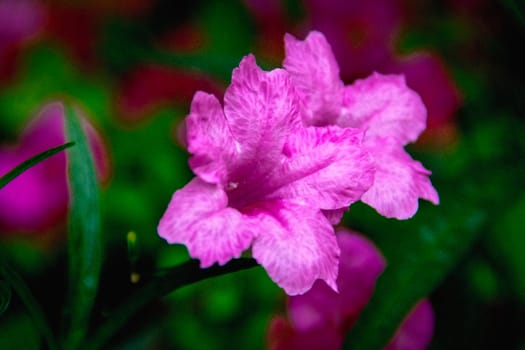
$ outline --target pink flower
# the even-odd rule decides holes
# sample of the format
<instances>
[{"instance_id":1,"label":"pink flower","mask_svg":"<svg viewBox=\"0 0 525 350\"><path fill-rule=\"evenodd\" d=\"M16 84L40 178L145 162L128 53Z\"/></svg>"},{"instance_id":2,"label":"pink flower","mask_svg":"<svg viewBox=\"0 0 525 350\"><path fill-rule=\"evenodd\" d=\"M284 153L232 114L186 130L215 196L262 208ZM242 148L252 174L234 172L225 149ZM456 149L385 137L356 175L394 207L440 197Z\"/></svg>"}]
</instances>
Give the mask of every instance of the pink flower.
<instances>
[{"instance_id":1,"label":"pink flower","mask_svg":"<svg viewBox=\"0 0 525 350\"><path fill-rule=\"evenodd\" d=\"M337 239L341 252L337 282L339 293L335 292L319 281L314 284L311 290L302 295L290 297L288 301L288 319L279 316L272 319L268 332L269 346L272 350L340 349L344 338L358 318L361 311L368 302L373 293L376 280L383 270L385 265L384 259L374 245L363 236L344 229L339 229L337 233ZM386 349L391 350L397 349L410 350L425 349L431 339L433 331L433 315L431 307L428 301L421 301L411 312L402 324Z\"/></svg>"},{"instance_id":2,"label":"pink flower","mask_svg":"<svg viewBox=\"0 0 525 350\"><path fill-rule=\"evenodd\" d=\"M392 56L393 40L401 21L401 15L400 2L395 0L305 0L309 16L309 28L319 31L325 34L333 46L334 53L341 66L341 74L346 81L366 76L383 65L384 62L389 61Z\"/></svg>"},{"instance_id":3,"label":"pink flower","mask_svg":"<svg viewBox=\"0 0 525 350\"><path fill-rule=\"evenodd\" d=\"M0 84L5 84L13 79L18 65L18 57L24 42L38 33L42 26L44 18L44 11L41 4L35 1L29 0L0 0Z\"/></svg>"},{"instance_id":4,"label":"pink flower","mask_svg":"<svg viewBox=\"0 0 525 350\"><path fill-rule=\"evenodd\" d=\"M428 111L428 128L434 128L451 122L454 114L457 110L461 100L460 94L445 66L440 57L435 53L420 51L409 56L397 58L388 64L386 70L391 73L402 74L406 77L407 84L420 95Z\"/></svg>"},{"instance_id":5,"label":"pink flower","mask_svg":"<svg viewBox=\"0 0 525 350\"><path fill-rule=\"evenodd\" d=\"M331 223L327 217L331 212L345 209L360 198L372 183L374 169L368 154L361 147L362 131L352 128L304 126L300 113L302 102L287 72L280 68L266 73L258 67L253 56L249 54L232 73L232 81L224 95L224 109L214 96L201 92L195 94L186 122L188 149L191 154L190 165L197 177L175 193L159 225L159 234L169 242L185 244L191 256L200 259L202 268L216 263L224 264L252 246L252 255L266 270L271 278L290 295L305 293L318 278L324 280L331 288L335 289L339 251Z\"/></svg>"},{"instance_id":6,"label":"pink flower","mask_svg":"<svg viewBox=\"0 0 525 350\"><path fill-rule=\"evenodd\" d=\"M68 201L68 192L66 170L66 160L64 151L47 159L26 171L0 190L0 232L37 232L51 228L62 222L67 211ZM5 145L0 148L0 174L4 174L25 160L45 150L65 143L64 128L64 115L63 106L59 103L50 103L44 107L23 133L18 145ZM95 131L86 121L84 126L88 134L95 157L100 178L103 179L109 177L109 166L107 154L99 135Z\"/></svg>"},{"instance_id":7,"label":"pink flower","mask_svg":"<svg viewBox=\"0 0 525 350\"><path fill-rule=\"evenodd\" d=\"M30 0L0 0L0 53L7 47L33 35L39 30L43 19L43 10L38 2Z\"/></svg>"},{"instance_id":8,"label":"pink flower","mask_svg":"<svg viewBox=\"0 0 525 350\"><path fill-rule=\"evenodd\" d=\"M339 77L339 68L330 47L322 33L312 31L304 41L300 41L289 35L285 36L286 57L283 64L297 87L299 95L305 103L302 115L304 121L310 125L337 125L344 128L348 127L361 129L364 133L363 146L373 156L376 169L374 183L360 199L374 208L382 215L392 218L405 219L414 215L418 207L418 199L423 198L435 204L439 203L439 198L428 177L431 173L418 162L413 160L403 148L408 142L414 142L425 128L426 120L426 111L420 97L406 86L404 77L395 75L382 75L375 73L366 79L358 80L353 84L345 86Z\"/></svg>"}]
</instances>

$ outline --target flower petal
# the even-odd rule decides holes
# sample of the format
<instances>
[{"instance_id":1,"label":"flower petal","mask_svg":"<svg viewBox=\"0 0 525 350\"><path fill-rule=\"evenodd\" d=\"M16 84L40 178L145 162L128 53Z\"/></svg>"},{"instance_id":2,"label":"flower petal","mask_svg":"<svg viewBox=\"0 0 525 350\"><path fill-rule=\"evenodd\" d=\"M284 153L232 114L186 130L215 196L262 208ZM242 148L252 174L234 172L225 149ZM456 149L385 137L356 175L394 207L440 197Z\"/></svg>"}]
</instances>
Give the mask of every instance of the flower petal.
<instances>
[{"instance_id":1,"label":"flower petal","mask_svg":"<svg viewBox=\"0 0 525 350\"><path fill-rule=\"evenodd\" d=\"M329 210L345 208L361 198L362 194L372 185L374 173L373 161L361 145L362 131L350 128L344 129L335 126L328 127L308 127L290 135L283 149L286 159L283 163L281 169L273 176L288 183L272 195L273 198L299 198L309 202L316 207Z\"/></svg>"},{"instance_id":2,"label":"flower petal","mask_svg":"<svg viewBox=\"0 0 525 350\"><path fill-rule=\"evenodd\" d=\"M253 243L253 257L265 268L272 280L285 290L286 294L293 295L302 294L310 289L316 279L323 279L332 289L337 290L336 284L337 270L339 251L332 226L320 211L296 202L275 200L261 203L249 214L257 224L260 231Z\"/></svg>"},{"instance_id":3,"label":"flower petal","mask_svg":"<svg viewBox=\"0 0 525 350\"><path fill-rule=\"evenodd\" d=\"M382 215L389 218L407 219L413 216L416 212L418 208L418 199L421 198L429 201L435 204L439 204L439 196L429 180L430 171L426 170L420 162L414 160L399 146L395 140L378 138L367 144L369 150L376 164L376 170L374 183L367 192L363 195L361 200L374 208Z\"/></svg>"},{"instance_id":4,"label":"flower petal","mask_svg":"<svg viewBox=\"0 0 525 350\"><path fill-rule=\"evenodd\" d=\"M367 304L373 293L377 279L384 270L386 263L384 258L378 248L368 239L362 235L343 228L336 231L338 244L341 250L338 284L341 299L344 301L340 311L344 314L346 327L350 327L366 304Z\"/></svg>"},{"instance_id":5,"label":"flower petal","mask_svg":"<svg viewBox=\"0 0 525 350\"><path fill-rule=\"evenodd\" d=\"M192 257L200 259L202 267L207 267L217 262L222 265L234 257L239 257L243 251L249 247L253 239L253 235L246 225L243 225L242 216L237 210L227 207L228 200L224 191L217 185L206 183L199 178L195 178L183 188L175 192L167 209L160 221L158 229L159 235L171 243L180 243L185 245Z\"/></svg>"},{"instance_id":6,"label":"flower petal","mask_svg":"<svg viewBox=\"0 0 525 350\"><path fill-rule=\"evenodd\" d=\"M337 234L337 241L341 251L337 284L340 293L335 292L322 283L316 282L310 291L302 295L290 297L288 306L289 316L295 328L301 333L328 326L337 329L345 331L352 325L372 295L376 280L384 268L386 262L374 244L363 236L345 229L338 229Z\"/></svg>"},{"instance_id":7,"label":"flower petal","mask_svg":"<svg viewBox=\"0 0 525 350\"><path fill-rule=\"evenodd\" d=\"M337 209L333 210L322 210L323 213L332 225L336 225L340 223L346 210L347 209Z\"/></svg>"},{"instance_id":8,"label":"flower petal","mask_svg":"<svg viewBox=\"0 0 525 350\"><path fill-rule=\"evenodd\" d=\"M299 127L301 122L298 113L299 100L290 80L287 72L281 69L276 69L270 72L264 72L257 66L253 55L248 55L241 62L238 68L233 71L231 84L225 93L224 100L224 112L232 134L237 143L242 159L242 169L238 169L238 177L246 178L249 173L256 177L271 170L280 159L280 153L286 137L290 132Z\"/></svg>"},{"instance_id":9,"label":"flower petal","mask_svg":"<svg viewBox=\"0 0 525 350\"><path fill-rule=\"evenodd\" d=\"M319 32L312 31L304 41L298 40L289 34L285 34L285 46L286 56L284 60L283 65L290 75L301 97L306 103L306 109L303 117L306 123L310 125L327 125L335 123L339 115L343 97L343 84L339 76L339 68L331 49L324 35Z\"/></svg>"},{"instance_id":10,"label":"flower petal","mask_svg":"<svg viewBox=\"0 0 525 350\"><path fill-rule=\"evenodd\" d=\"M431 304L426 298L417 304L410 312L399 328L389 344L385 348L385 350L426 350L433 336L434 324L434 316Z\"/></svg>"},{"instance_id":11,"label":"flower petal","mask_svg":"<svg viewBox=\"0 0 525 350\"><path fill-rule=\"evenodd\" d=\"M366 131L366 138L381 137L393 137L403 145L415 141L426 126L426 109L419 95L407 87L403 76L374 74L365 79L358 80L353 84L345 87L344 96L344 108L337 125L343 127L356 127Z\"/></svg>"},{"instance_id":12,"label":"flower petal","mask_svg":"<svg viewBox=\"0 0 525 350\"><path fill-rule=\"evenodd\" d=\"M394 73L402 73L406 78L407 84L420 95L428 111L427 124L427 129L438 127L453 121L454 116L461 104L461 94L443 61L440 56L434 53L425 51L419 51L409 56L400 57L390 63L388 71Z\"/></svg>"},{"instance_id":13,"label":"flower petal","mask_svg":"<svg viewBox=\"0 0 525 350\"><path fill-rule=\"evenodd\" d=\"M16 1L0 1L0 52L9 46L35 34L42 28L45 21L45 7L37 1L27 0L18 0Z\"/></svg>"},{"instance_id":14,"label":"flower petal","mask_svg":"<svg viewBox=\"0 0 525 350\"><path fill-rule=\"evenodd\" d=\"M191 168L199 177L207 182L214 183L224 183L228 174L228 166L236 153L234 141L223 113L221 105L215 96L198 91L194 97L191 106L191 110L185 121L187 130L188 151L193 154L189 161Z\"/></svg>"}]
</instances>

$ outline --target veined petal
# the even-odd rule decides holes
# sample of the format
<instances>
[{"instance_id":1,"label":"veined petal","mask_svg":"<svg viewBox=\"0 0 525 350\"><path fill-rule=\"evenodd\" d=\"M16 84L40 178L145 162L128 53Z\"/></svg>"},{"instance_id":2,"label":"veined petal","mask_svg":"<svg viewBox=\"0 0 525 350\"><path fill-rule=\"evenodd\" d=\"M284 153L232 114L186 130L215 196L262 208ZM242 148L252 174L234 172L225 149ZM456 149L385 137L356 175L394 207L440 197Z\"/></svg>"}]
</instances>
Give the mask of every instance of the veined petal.
<instances>
[{"instance_id":1,"label":"veined petal","mask_svg":"<svg viewBox=\"0 0 525 350\"><path fill-rule=\"evenodd\" d=\"M353 84L345 87L344 96L344 108L337 125L343 127L356 127L366 131L366 138L381 137L393 137L403 145L415 141L426 126L426 109L419 95L407 87L403 76L391 75L383 75L376 73L365 79L358 80Z\"/></svg>"},{"instance_id":2,"label":"veined petal","mask_svg":"<svg viewBox=\"0 0 525 350\"><path fill-rule=\"evenodd\" d=\"M318 279L324 280L332 289L337 290L336 282L339 251L333 229L326 217L318 210L297 202L276 200L261 203L248 214L258 225L259 233L253 242L252 255L265 269L274 282L278 284L289 295L295 295L304 293L310 289L314 282Z\"/></svg>"},{"instance_id":3,"label":"veined petal","mask_svg":"<svg viewBox=\"0 0 525 350\"><path fill-rule=\"evenodd\" d=\"M378 138L366 144L376 164L376 170L374 183L367 192L363 195L361 200L374 208L382 215L389 218L407 219L413 216L416 212L418 208L418 199L421 198L429 201L435 204L439 204L439 197L436 191L432 185L429 178L430 172L419 162L412 159L396 141L389 139Z\"/></svg>"},{"instance_id":4,"label":"veined petal","mask_svg":"<svg viewBox=\"0 0 525 350\"><path fill-rule=\"evenodd\" d=\"M374 169L373 161L361 145L362 134L361 130L349 128L343 129L336 126L327 127L308 127L290 135L282 150L286 157L279 171L274 176L289 183L273 194L271 198L300 198L311 203L316 207L327 210L346 208L352 203L360 199L373 183Z\"/></svg>"},{"instance_id":5,"label":"veined petal","mask_svg":"<svg viewBox=\"0 0 525 350\"><path fill-rule=\"evenodd\" d=\"M217 262L222 265L234 257L239 257L241 253L249 247L253 239L252 234L243 223L241 213L234 209L227 207L228 200L226 194L218 185L207 183L196 177L183 188L175 192L167 209L160 222L158 229L159 235L165 239L171 244L176 243L184 244L192 257L200 259L202 267L207 267Z\"/></svg>"},{"instance_id":6,"label":"veined petal","mask_svg":"<svg viewBox=\"0 0 525 350\"><path fill-rule=\"evenodd\" d=\"M226 208L203 219L193 226L195 233L190 243L187 244L188 250L191 256L199 258L201 262L201 267L207 267L212 265L216 262L223 265L233 258L239 258L243 252L251 245L253 238L253 234L251 229L243 223L242 216L237 210L230 208Z\"/></svg>"},{"instance_id":7,"label":"veined petal","mask_svg":"<svg viewBox=\"0 0 525 350\"><path fill-rule=\"evenodd\" d=\"M306 109L303 117L308 125L327 125L335 123L339 115L343 98L343 84L339 76L339 68L330 46L323 34L313 30L303 42L289 34L285 34L285 48L286 56L283 65L289 73L301 96L306 103Z\"/></svg>"},{"instance_id":8,"label":"veined petal","mask_svg":"<svg viewBox=\"0 0 525 350\"><path fill-rule=\"evenodd\" d=\"M234 141L223 113L221 105L215 96L199 91L194 96L191 106L191 110L185 121L187 130L188 151L193 154L189 161L192 170L201 178L207 182L214 183L224 183L228 174L228 166L234 158L236 153Z\"/></svg>"},{"instance_id":9,"label":"veined petal","mask_svg":"<svg viewBox=\"0 0 525 350\"><path fill-rule=\"evenodd\" d=\"M243 178L255 171L259 175L273 168L279 160L281 149L287 135L302 124L298 114L298 97L287 72L281 69L265 72L257 66L253 55L248 55L241 62L238 68L233 71L231 84L225 93L224 100L224 111L230 129L240 151L244 166L239 170Z\"/></svg>"},{"instance_id":10,"label":"veined petal","mask_svg":"<svg viewBox=\"0 0 525 350\"><path fill-rule=\"evenodd\" d=\"M307 332L328 326L345 332L353 323L372 295L377 278L383 270L385 265L384 259L373 243L361 235L345 229L338 229L336 236L341 252L337 282L339 293L335 292L319 281L307 293L289 298L288 308L289 316L294 327L299 332Z\"/></svg>"},{"instance_id":11,"label":"veined petal","mask_svg":"<svg viewBox=\"0 0 525 350\"><path fill-rule=\"evenodd\" d=\"M406 78L407 84L420 95L428 111L427 122L427 129L430 129L441 126L453 121L455 114L461 105L462 96L459 90L451 76L442 58L438 55L429 51L420 51L404 57L399 57L391 62L388 71L394 73L402 73Z\"/></svg>"}]
</instances>

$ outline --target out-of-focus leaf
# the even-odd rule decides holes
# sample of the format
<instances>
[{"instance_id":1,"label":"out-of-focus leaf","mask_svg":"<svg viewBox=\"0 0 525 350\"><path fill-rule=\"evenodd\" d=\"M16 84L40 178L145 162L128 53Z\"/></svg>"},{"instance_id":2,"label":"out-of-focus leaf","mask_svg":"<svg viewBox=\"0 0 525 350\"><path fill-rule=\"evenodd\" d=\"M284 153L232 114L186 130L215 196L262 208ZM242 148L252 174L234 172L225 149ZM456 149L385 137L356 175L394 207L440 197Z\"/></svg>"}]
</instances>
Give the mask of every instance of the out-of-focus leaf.
<instances>
[{"instance_id":1,"label":"out-of-focus leaf","mask_svg":"<svg viewBox=\"0 0 525 350\"><path fill-rule=\"evenodd\" d=\"M38 332L35 328L31 317L26 312L21 311L10 314L7 314L5 318L0 318L0 349L5 349L9 350L13 349L34 350L42 350L42 346Z\"/></svg>"},{"instance_id":2,"label":"out-of-focus leaf","mask_svg":"<svg viewBox=\"0 0 525 350\"><path fill-rule=\"evenodd\" d=\"M32 320L35 327L46 342L49 349L52 350L58 349L58 346L54 336L48 324L41 308L23 279L4 262L0 262L0 274L16 293L26 308Z\"/></svg>"},{"instance_id":3,"label":"out-of-focus leaf","mask_svg":"<svg viewBox=\"0 0 525 350\"><path fill-rule=\"evenodd\" d=\"M67 328L64 341L64 349L77 349L83 341L88 328L91 311L98 288L102 254L102 248L100 234L100 213L99 192L93 160L87 139L83 131L79 117L73 108L66 104L66 129L67 138L75 141L77 146L68 153L68 164L70 195L70 206L68 222L69 287L67 305L64 324Z\"/></svg>"},{"instance_id":4,"label":"out-of-focus leaf","mask_svg":"<svg viewBox=\"0 0 525 350\"><path fill-rule=\"evenodd\" d=\"M525 305L525 255L523 251L525 244L525 233L523 227L523 219L525 216L525 193L505 214L497 223L497 228L490 238L492 243L490 247L496 259L504 265L508 270L508 275L515 289L517 295Z\"/></svg>"},{"instance_id":5,"label":"out-of-focus leaf","mask_svg":"<svg viewBox=\"0 0 525 350\"><path fill-rule=\"evenodd\" d=\"M0 317L6 311L9 306L11 299L11 294L12 294L10 285L5 282L6 281L0 280Z\"/></svg>"},{"instance_id":6,"label":"out-of-focus leaf","mask_svg":"<svg viewBox=\"0 0 525 350\"><path fill-rule=\"evenodd\" d=\"M240 57L231 54L209 55L206 53L188 53L172 52L154 46L150 43L146 33L141 28L122 21L113 21L107 26L102 49L102 53L107 61L108 65L117 70L125 70L132 66L143 63L152 63L182 68L197 71L201 71L225 79L230 77L232 69L240 62ZM121 52L126 52L126 55L122 55Z\"/></svg>"},{"instance_id":7,"label":"out-of-focus leaf","mask_svg":"<svg viewBox=\"0 0 525 350\"><path fill-rule=\"evenodd\" d=\"M91 338L89 343L86 348L89 349L97 349L102 348L109 339L118 332L135 313L152 301L180 288L202 280L258 266L257 262L254 259L242 258L234 260L223 266L215 265L206 269L200 269L198 261L192 260L166 270L146 283L133 295L115 310L108 319Z\"/></svg>"},{"instance_id":8,"label":"out-of-focus leaf","mask_svg":"<svg viewBox=\"0 0 525 350\"><path fill-rule=\"evenodd\" d=\"M28 169L46 159L58 153L63 150L68 148L74 145L74 142L70 142L63 145L52 148L38 154L28 159L17 166L6 174L0 178L0 189L7 185L11 181L18 176Z\"/></svg>"},{"instance_id":9,"label":"out-of-focus leaf","mask_svg":"<svg viewBox=\"0 0 525 350\"><path fill-rule=\"evenodd\" d=\"M42 273L49 265L50 257L47 251L42 247L35 245L34 240L28 239L25 237L9 237L9 239L3 241L0 245L0 255L5 261L9 261L12 265L17 267L17 271L22 274L27 273Z\"/></svg>"},{"instance_id":10,"label":"out-of-focus leaf","mask_svg":"<svg viewBox=\"0 0 525 350\"><path fill-rule=\"evenodd\" d=\"M525 6L522 1L508 0L502 0L503 5L507 8L507 9L515 18L521 25L525 30Z\"/></svg>"},{"instance_id":11,"label":"out-of-focus leaf","mask_svg":"<svg viewBox=\"0 0 525 350\"><path fill-rule=\"evenodd\" d=\"M254 28L246 8L241 2L227 2L216 0L204 2L201 7L200 18L196 24L206 39L203 46L189 52L184 52L164 49L155 44L156 40L152 36L150 29L133 22L120 21L114 20L106 26L101 50L109 66L117 70L125 70L136 64L151 63L177 67L206 73L218 78L229 80L233 68L237 66L243 56L249 53L248 49L253 43ZM126 55L121 54L126 51Z\"/></svg>"},{"instance_id":12,"label":"out-of-focus leaf","mask_svg":"<svg viewBox=\"0 0 525 350\"><path fill-rule=\"evenodd\" d=\"M407 313L418 300L428 295L444 278L470 246L485 219L483 212L463 203L452 202L455 197L450 197L450 200L442 200L441 207L426 207L411 220L404 222L387 221L378 218L371 234L375 243L385 256L387 263L385 271L378 279L374 295L345 340L345 349L357 349L361 350L380 349L386 345Z\"/></svg>"},{"instance_id":13,"label":"out-of-focus leaf","mask_svg":"<svg viewBox=\"0 0 525 350\"><path fill-rule=\"evenodd\" d=\"M6 128L7 135L15 135L28 121L36 110L43 104L56 99L65 94L72 96L81 101L92 113L91 117L101 126L108 120L109 112L108 106L111 101L109 86L104 83L104 78L92 72L88 75L82 73L61 47L40 43L30 47L24 55L24 59L20 63L17 78L13 83L3 87L0 96L0 110L2 114L2 127Z\"/></svg>"},{"instance_id":14,"label":"out-of-focus leaf","mask_svg":"<svg viewBox=\"0 0 525 350\"><path fill-rule=\"evenodd\" d=\"M180 289L166 297L165 301L167 310L172 310L163 323L166 335L175 349L190 349L195 347L195 339L202 339L202 334L206 334L206 338L199 346L204 349L239 349L262 350L266 348L266 332L269 321L282 306L284 301L284 293L269 277L263 268L242 271L232 274L222 276L218 279L208 279Z\"/></svg>"}]
</instances>

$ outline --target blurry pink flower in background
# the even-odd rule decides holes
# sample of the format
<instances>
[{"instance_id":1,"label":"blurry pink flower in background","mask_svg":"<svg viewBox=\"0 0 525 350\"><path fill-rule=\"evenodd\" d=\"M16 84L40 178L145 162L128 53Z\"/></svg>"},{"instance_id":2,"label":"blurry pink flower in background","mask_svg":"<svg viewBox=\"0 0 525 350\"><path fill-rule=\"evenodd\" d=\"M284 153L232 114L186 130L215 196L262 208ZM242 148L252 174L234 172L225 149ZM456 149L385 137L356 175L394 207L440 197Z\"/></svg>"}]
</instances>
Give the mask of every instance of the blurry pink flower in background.
<instances>
[{"instance_id":1,"label":"blurry pink flower in background","mask_svg":"<svg viewBox=\"0 0 525 350\"><path fill-rule=\"evenodd\" d=\"M41 26L43 19L43 10L37 1L27 0L0 0L0 52L10 45L13 45L37 33Z\"/></svg>"},{"instance_id":2,"label":"blurry pink flower in background","mask_svg":"<svg viewBox=\"0 0 525 350\"><path fill-rule=\"evenodd\" d=\"M345 229L337 229L337 239L341 252L337 282L339 293L335 292L321 281L317 281L310 291L302 295L289 297L287 307L288 319L278 315L272 319L268 331L269 348L273 350L315 350L319 349L334 350L341 349L343 340L357 320L360 313L372 296L376 280L384 269L385 263L383 258L375 246L363 236ZM425 300L418 303L411 311L385 349L390 350L424 350L431 341L434 326L432 309L429 302Z\"/></svg>"},{"instance_id":3,"label":"blurry pink flower in background","mask_svg":"<svg viewBox=\"0 0 525 350\"><path fill-rule=\"evenodd\" d=\"M404 150L405 144L416 141L426 125L426 111L420 97L413 91L407 87L403 76L373 74L369 77L345 86L339 76L339 68L329 45L323 34L313 31L303 42L287 34L285 38L286 55L283 65L289 73L304 103L303 121L310 125L337 125L344 128L348 127L361 129L364 133L363 146L373 158L376 169L374 183L360 200L374 208L382 215L390 218L407 219L417 212L419 198L425 199L435 204L439 204L439 198L428 177L431 173L418 162L414 160Z\"/></svg>"},{"instance_id":4,"label":"blurry pink flower in background","mask_svg":"<svg viewBox=\"0 0 525 350\"><path fill-rule=\"evenodd\" d=\"M393 42L401 21L401 3L397 0L327 0L304 0L305 6L308 14L307 25L308 30L317 30L323 33L332 46L336 59L340 65L342 78L347 81L352 81L369 75L378 69L393 56Z\"/></svg>"},{"instance_id":5,"label":"blurry pink flower in background","mask_svg":"<svg viewBox=\"0 0 525 350\"><path fill-rule=\"evenodd\" d=\"M1 50L8 46L16 43L35 34L40 28L43 12L38 2L30 0L0 0L0 50Z\"/></svg>"},{"instance_id":6,"label":"blurry pink flower in background","mask_svg":"<svg viewBox=\"0 0 525 350\"><path fill-rule=\"evenodd\" d=\"M192 155L189 163L197 177L175 193L159 224L158 233L170 243L185 244L191 256L200 259L202 268L216 263L224 264L251 246L253 256L266 270L271 278L290 295L301 294L308 290L317 279L321 279L334 289L339 251L336 243L333 226L323 211L343 210L359 199L373 181L373 168L369 156L361 147L362 132L356 129L335 127L308 127L304 125L300 114L302 102L299 98L287 72L281 68L266 72L257 67L254 56L248 55L232 73L232 81L225 94L223 107L215 96L200 92L195 95L186 121L188 150Z\"/></svg>"},{"instance_id":7,"label":"blurry pink flower in background","mask_svg":"<svg viewBox=\"0 0 525 350\"><path fill-rule=\"evenodd\" d=\"M16 232L27 233L34 233L50 229L64 220L68 204L68 192L66 170L66 157L64 152L60 152L26 171L0 190L0 232L4 234ZM50 103L44 107L30 123L24 131L16 145L1 145L0 150L0 174L4 174L25 160L45 150L65 143L64 128L64 111L61 103ZM96 163L100 181L108 179L110 171L108 155L102 140L93 127L84 120L84 126L89 138Z\"/></svg>"},{"instance_id":8,"label":"blurry pink flower in background","mask_svg":"<svg viewBox=\"0 0 525 350\"><path fill-rule=\"evenodd\" d=\"M26 40L34 36L41 30L44 20L44 12L42 7L39 2L31 0L0 0L0 83L10 79L15 70L20 47Z\"/></svg>"}]
</instances>

